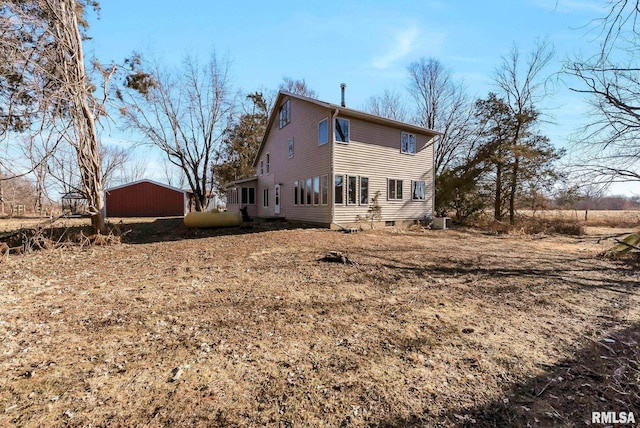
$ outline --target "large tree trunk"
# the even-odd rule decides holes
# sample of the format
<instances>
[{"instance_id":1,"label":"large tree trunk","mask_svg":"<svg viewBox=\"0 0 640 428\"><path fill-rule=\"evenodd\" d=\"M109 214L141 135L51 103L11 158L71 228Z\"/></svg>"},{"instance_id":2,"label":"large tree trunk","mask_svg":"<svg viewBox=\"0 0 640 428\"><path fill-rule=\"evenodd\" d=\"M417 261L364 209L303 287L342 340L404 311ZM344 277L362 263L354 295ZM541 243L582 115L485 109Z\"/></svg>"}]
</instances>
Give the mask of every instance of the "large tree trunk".
<instances>
[{"instance_id":1,"label":"large tree trunk","mask_svg":"<svg viewBox=\"0 0 640 428\"><path fill-rule=\"evenodd\" d=\"M511 181L509 199L509 216L510 224L513 225L515 224L515 203L517 188L519 169L519 159L517 155L514 161L512 174Z\"/></svg>"},{"instance_id":2,"label":"large tree trunk","mask_svg":"<svg viewBox=\"0 0 640 428\"><path fill-rule=\"evenodd\" d=\"M75 142L78 166L80 170L83 190L88 203L92 227L95 233L105 231L105 223L104 218L105 210L99 146L95 123L95 116L89 104L90 91L89 84L85 69L81 35L74 0L62 0L61 5L61 17L64 21L59 23L56 30L61 43L67 47L68 60L70 61L68 72L68 90L73 94L74 110L73 121L77 131L76 135L79 141Z\"/></svg>"},{"instance_id":3,"label":"large tree trunk","mask_svg":"<svg viewBox=\"0 0 640 428\"><path fill-rule=\"evenodd\" d=\"M494 211L494 219L500 221L502 218L502 167L501 163L497 163L496 168L495 194Z\"/></svg>"}]
</instances>

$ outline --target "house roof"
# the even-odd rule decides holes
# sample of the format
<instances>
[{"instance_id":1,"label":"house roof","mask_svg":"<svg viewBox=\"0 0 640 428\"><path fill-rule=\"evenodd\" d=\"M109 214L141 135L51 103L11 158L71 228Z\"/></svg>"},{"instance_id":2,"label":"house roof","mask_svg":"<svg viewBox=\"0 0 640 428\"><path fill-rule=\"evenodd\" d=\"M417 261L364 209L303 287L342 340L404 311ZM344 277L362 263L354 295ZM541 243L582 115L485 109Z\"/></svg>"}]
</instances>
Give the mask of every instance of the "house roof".
<instances>
[{"instance_id":1,"label":"house roof","mask_svg":"<svg viewBox=\"0 0 640 428\"><path fill-rule=\"evenodd\" d=\"M280 91L270 113L268 123L259 149L253 162L253 166L256 167L266 141L272 127L276 119L278 109L281 104L284 97L290 97L314 104L335 112L339 115L347 116L357 118L369 122L409 130L419 134L431 136L441 135L440 132L395 120L353 109L307 97L283 91Z\"/></svg>"},{"instance_id":2,"label":"house roof","mask_svg":"<svg viewBox=\"0 0 640 428\"><path fill-rule=\"evenodd\" d=\"M226 184L225 184L224 188L227 189L233 186L249 182L257 180L257 176L254 176L250 177L237 180L235 180Z\"/></svg>"},{"instance_id":3,"label":"house roof","mask_svg":"<svg viewBox=\"0 0 640 428\"><path fill-rule=\"evenodd\" d=\"M166 184L161 183L146 179L142 179L144 180L140 180L133 182L124 184L106 189L105 188L105 192L107 192L127 187L142 183L150 183L159 186L182 193L186 193L186 191L182 189L176 188Z\"/></svg>"}]
</instances>

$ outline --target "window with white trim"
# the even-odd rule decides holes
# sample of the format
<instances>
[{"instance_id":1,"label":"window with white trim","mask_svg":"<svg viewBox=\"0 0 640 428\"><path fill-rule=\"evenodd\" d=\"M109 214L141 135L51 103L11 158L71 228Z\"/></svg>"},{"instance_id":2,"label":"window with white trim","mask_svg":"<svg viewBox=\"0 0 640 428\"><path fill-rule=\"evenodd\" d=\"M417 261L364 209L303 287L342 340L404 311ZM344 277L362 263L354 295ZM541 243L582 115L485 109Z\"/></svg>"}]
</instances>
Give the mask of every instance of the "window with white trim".
<instances>
[{"instance_id":1,"label":"window with white trim","mask_svg":"<svg viewBox=\"0 0 640 428\"><path fill-rule=\"evenodd\" d=\"M294 205L298 205L299 203L299 183L298 181L294 181L293 187L294 195Z\"/></svg>"},{"instance_id":2,"label":"window with white trim","mask_svg":"<svg viewBox=\"0 0 640 428\"><path fill-rule=\"evenodd\" d=\"M325 119L318 123L318 145L322 145L327 143L329 139L328 132L328 119Z\"/></svg>"},{"instance_id":3,"label":"window with white trim","mask_svg":"<svg viewBox=\"0 0 640 428\"><path fill-rule=\"evenodd\" d=\"M282 128L288 124L291 120L290 103L290 99L288 99L280 106L279 113L279 128Z\"/></svg>"},{"instance_id":4,"label":"window with white trim","mask_svg":"<svg viewBox=\"0 0 640 428\"><path fill-rule=\"evenodd\" d=\"M325 175L321 177L321 204L323 205L327 205L328 203L328 177L329 176Z\"/></svg>"},{"instance_id":5,"label":"window with white trim","mask_svg":"<svg viewBox=\"0 0 640 428\"><path fill-rule=\"evenodd\" d=\"M342 118L336 118L334 124L334 135L335 141L339 142L348 143L350 135L349 134L349 120Z\"/></svg>"},{"instance_id":6,"label":"window with white trim","mask_svg":"<svg viewBox=\"0 0 640 428\"><path fill-rule=\"evenodd\" d=\"M369 203L369 181L368 177L360 177L360 204L363 205L368 205Z\"/></svg>"},{"instance_id":7,"label":"window with white trim","mask_svg":"<svg viewBox=\"0 0 640 428\"><path fill-rule=\"evenodd\" d=\"M291 137L288 141L288 158L293 158L294 156L294 139L292 138Z\"/></svg>"},{"instance_id":8,"label":"window with white trim","mask_svg":"<svg viewBox=\"0 0 640 428\"><path fill-rule=\"evenodd\" d=\"M313 204L315 205L319 205L320 201L320 177L314 177L313 180Z\"/></svg>"},{"instance_id":9,"label":"window with white trim","mask_svg":"<svg viewBox=\"0 0 640 428\"><path fill-rule=\"evenodd\" d=\"M305 205L305 182L304 180L300 180L299 182L300 190L300 196L299 205Z\"/></svg>"},{"instance_id":10,"label":"window with white trim","mask_svg":"<svg viewBox=\"0 0 640 428\"><path fill-rule=\"evenodd\" d=\"M266 173L269 174L270 172L270 155L268 152L266 155Z\"/></svg>"},{"instance_id":11,"label":"window with white trim","mask_svg":"<svg viewBox=\"0 0 640 428\"><path fill-rule=\"evenodd\" d=\"M305 188L306 186L306 205L312 205L313 196L312 179L313 178L307 178Z\"/></svg>"},{"instance_id":12,"label":"window with white trim","mask_svg":"<svg viewBox=\"0 0 640 428\"><path fill-rule=\"evenodd\" d=\"M387 196L389 200L403 200L402 190L403 192L403 181L395 179L388 179L388 196Z\"/></svg>"},{"instance_id":13,"label":"window with white trim","mask_svg":"<svg viewBox=\"0 0 640 428\"><path fill-rule=\"evenodd\" d=\"M414 154L416 153L416 138L414 134L402 132L401 137L401 153Z\"/></svg>"},{"instance_id":14,"label":"window with white trim","mask_svg":"<svg viewBox=\"0 0 640 428\"><path fill-rule=\"evenodd\" d=\"M241 203L245 205L251 205L255 204L255 189L252 187L246 188L248 187L242 187L241 190Z\"/></svg>"},{"instance_id":15,"label":"window with white trim","mask_svg":"<svg viewBox=\"0 0 640 428\"><path fill-rule=\"evenodd\" d=\"M237 205L238 203L238 190L237 188L233 188L228 191L228 204L231 205Z\"/></svg>"},{"instance_id":16,"label":"window with white trim","mask_svg":"<svg viewBox=\"0 0 640 428\"><path fill-rule=\"evenodd\" d=\"M347 179L347 204L349 205L353 205L357 204L357 177L355 176L348 176Z\"/></svg>"},{"instance_id":17,"label":"window with white trim","mask_svg":"<svg viewBox=\"0 0 640 428\"><path fill-rule=\"evenodd\" d=\"M343 204L344 198L344 176L340 175L335 175L334 180L334 203L337 204Z\"/></svg>"},{"instance_id":18,"label":"window with white trim","mask_svg":"<svg viewBox=\"0 0 640 428\"><path fill-rule=\"evenodd\" d=\"M412 200L426 200L426 194L425 190L426 188L425 181L412 181Z\"/></svg>"}]
</instances>

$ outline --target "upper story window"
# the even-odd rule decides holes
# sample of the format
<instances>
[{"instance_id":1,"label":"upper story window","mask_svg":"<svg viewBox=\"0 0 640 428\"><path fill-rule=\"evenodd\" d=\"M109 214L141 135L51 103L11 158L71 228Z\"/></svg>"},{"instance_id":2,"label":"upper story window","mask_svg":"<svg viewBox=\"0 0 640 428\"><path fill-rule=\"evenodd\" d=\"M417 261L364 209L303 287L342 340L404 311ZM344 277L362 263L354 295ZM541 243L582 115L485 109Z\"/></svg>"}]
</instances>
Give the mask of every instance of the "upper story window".
<instances>
[{"instance_id":1,"label":"upper story window","mask_svg":"<svg viewBox=\"0 0 640 428\"><path fill-rule=\"evenodd\" d=\"M401 153L416 154L416 138L414 134L402 132L401 137Z\"/></svg>"},{"instance_id":2,"label":"upper story window","mask_svg":"<svg viewBox=\"0 0 640 428\"><path fill-rule=\"evenodd\" d=\"M270 155L268 152L266 155L266 173L269 174L270 172Z\"/></svg>"},{"instance_id":3,"label":"upper story window","mask_svg":"<svg viewBox=\"0 0 640 428\"><path fill-rule=\"evenodd\" d=\"M260 162L260 175L263 175L264 173L264 162L262 159Z\"/></svg>"},{"instance_id":4,"label":"upper story window","mask_svg":"<svg viewBox=\"0 0 640 428\"><path fill-rule=\"evenodd\" d=\"M292 138L291 137L288 141L288 158L293 158L294 156L294 139Z\"/></svg>"},{"instance_id":5,"label":"upper story window","mask_svg":"<svg viewBox=\"0 0 640 428\"><path fill-rule=\"evenodd\" d=\"M279 128L282 128L288 124L291 120L290 104L290 100L288 99L280 106L279 113Z\"/></svg>"},{"instance_id":6,"label":"upper story window","mask_svg":"<svg viewBox=\"0 0 640 428\"><path fill-rule=\"evenodd\" d=\"M349 134L349 120L341 118L336 118L335 121L334 131L335 137L335 141L340 142L348 143L350 135Z\"/></svg>"},{"instance_id":7,"label":"upper story window","mask_svg":"<svg viewBox=\"0 0 640 428\"><path fill-rule=\"evenodd\" d=\"M324 119L323 121L319 122L318 127L318 144L321 145L326 144L328 141L328 119Z\"/></svg>"}]
</instances>

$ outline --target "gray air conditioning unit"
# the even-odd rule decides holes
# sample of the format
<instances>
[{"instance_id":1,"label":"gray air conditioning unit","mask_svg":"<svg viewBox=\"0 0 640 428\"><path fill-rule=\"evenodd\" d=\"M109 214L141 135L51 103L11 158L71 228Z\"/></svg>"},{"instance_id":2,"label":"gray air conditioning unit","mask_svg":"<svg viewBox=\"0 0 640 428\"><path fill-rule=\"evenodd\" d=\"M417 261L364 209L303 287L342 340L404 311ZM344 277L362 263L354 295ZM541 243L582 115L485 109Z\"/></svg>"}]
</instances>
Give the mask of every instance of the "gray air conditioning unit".
<instances>
[{"instance_id":1,"label":"gray air conditioning unit","mask_svg":"<svg viewBox=\"0 0 640 428\"><path fill-rule=\"evenodd\" d=\"M451 219L448 217L435 217L433 220L432 225L432 229L442 230L449 229L451 226Z\"/></svg>"}]
</instances>

